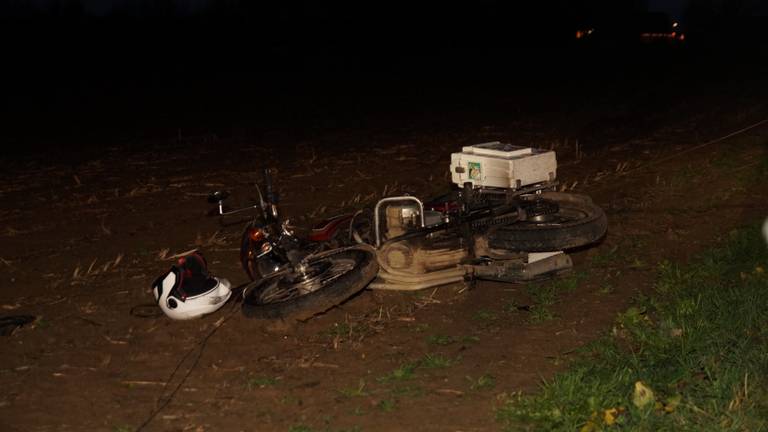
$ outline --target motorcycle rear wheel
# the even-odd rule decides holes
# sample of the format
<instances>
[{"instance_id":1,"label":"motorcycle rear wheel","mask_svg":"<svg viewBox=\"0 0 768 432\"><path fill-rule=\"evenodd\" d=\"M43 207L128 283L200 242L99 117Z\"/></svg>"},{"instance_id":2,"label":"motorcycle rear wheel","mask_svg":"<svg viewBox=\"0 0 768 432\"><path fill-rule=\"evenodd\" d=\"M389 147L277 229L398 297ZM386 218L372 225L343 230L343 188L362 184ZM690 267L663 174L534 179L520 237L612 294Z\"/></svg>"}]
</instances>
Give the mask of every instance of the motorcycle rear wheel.
<instances>
[{"instance_id":1,"label":"motorcycle rear wheel","mask_svg":"<svg viewBox=\"0 0 768 432\"><path fill-rule=\"evenodd\" d=\"M572 249L596 242L604 236L607 230L607 218L603 210L592 202L590 197L578 194L557 192L544 192L536 197L557 205L557 212L532 217L526 220L504 225L493 227L487 232L489 247L513 251L542 252Z\"/></svg>"},{"instance_id":2,"label":"motorcycle rear wheel","mask_svg":"<svg viewBox=\"0 0 768 432\"><path fill-rule=\"evenodd\" d=\"M244 291L242 309L243 313L246 317L268 319L288 318L302 321L324 312L343 302L364 288L377 275L378 267L374 248L366 245L360 245L323 252L309 257L305 260L305 265L301 272L291 269L286 269L255 282Z\"/></svg>"}]
</instances>

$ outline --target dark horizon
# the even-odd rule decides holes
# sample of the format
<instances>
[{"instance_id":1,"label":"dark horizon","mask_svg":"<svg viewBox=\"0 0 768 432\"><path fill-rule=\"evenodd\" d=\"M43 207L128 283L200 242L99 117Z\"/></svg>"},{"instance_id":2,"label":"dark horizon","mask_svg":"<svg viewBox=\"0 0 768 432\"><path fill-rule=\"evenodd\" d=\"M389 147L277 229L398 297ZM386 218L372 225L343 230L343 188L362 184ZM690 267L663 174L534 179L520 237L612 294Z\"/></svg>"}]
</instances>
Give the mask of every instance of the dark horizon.
<instances>
[{"instance_id":1,"label":"dark horizon","mask_svg":"<svg viewBox=\"0 0 768 432\"><path fill-rule=\"evenodd\" d=\"M16 7L30 3L6 0L0 3L1 11L16 10L1 17L7 75L3 80L5 98L0 104L5 124L2 141L14 144L44 140L80 142L118 136L168 136L178 128L205 130L255 130L293 122L299 128L319 115L334 119L357 118L360 112L392 112L446 98L448 105L474 92L507 94L568 91L572 88L598 87L605 82L641 80L645 82L694 79L704 75L726 80L743 72L759 76L765 55L767 18L749 14L750 8L723 9L717 14L702 1L691 0L681 31L686 33L685 41L640 41L650 7L647 1L586 0L579 2L556 0L523 6L494 0L464 5L400 2L320 5L309 2L267 5L244 1L209 2L187 14L174 13L173 1L126 2L134 7L90 16L78 0L55 2L60 6L46 10ZM587 39L576 39L576 30L595 29Z\"/></svg>"}]
</instances>

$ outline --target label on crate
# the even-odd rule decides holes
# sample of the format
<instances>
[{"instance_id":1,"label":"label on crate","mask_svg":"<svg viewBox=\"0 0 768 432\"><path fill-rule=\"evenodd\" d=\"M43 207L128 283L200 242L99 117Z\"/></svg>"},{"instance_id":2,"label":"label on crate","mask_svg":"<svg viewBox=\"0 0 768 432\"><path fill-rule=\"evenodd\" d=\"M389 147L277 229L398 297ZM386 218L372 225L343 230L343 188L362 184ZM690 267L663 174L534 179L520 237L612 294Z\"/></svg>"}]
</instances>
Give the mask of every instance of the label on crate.
<instances>
[{"instance_id":1,"label":"label on crate","mask_svg":"<svg viewBox=\"0 0 768 432\"><path fill-rule=\"evenodd\" d=\"M468 162L469 179L474 180L482 180L482 172L481 163L479 162Z\"/></svg>"}]
</instances>

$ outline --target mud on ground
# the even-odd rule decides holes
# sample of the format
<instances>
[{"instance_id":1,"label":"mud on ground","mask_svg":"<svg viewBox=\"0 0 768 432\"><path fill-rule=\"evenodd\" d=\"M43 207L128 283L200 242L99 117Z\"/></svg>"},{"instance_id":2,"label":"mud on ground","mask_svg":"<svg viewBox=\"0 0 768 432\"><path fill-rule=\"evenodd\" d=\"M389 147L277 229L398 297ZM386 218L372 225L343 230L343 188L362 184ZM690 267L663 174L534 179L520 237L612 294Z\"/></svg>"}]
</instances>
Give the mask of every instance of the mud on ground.
<instances>
[{"instance_id":1,"label":"mud on ground","mask_svg":"<svg viewBox=\"0 0 768 432\"><path fill-rule=\"evenodd\" d=\"M28 161L5 169L0 179L0 270L2 315L31 314L37 320L0 339L0 430L133 430L149 420L145 430L276 430L366 430L495 431L494 406L512 393L535 391L539 382L567 365L579 347L610 330L616 315L639 293L651 290L657 263L663 260L684 260L736 227L768 215L766 172L768 123L720 140L722 136L763 120L764 111L715 112L693 109L643 128L608 134L608 124L590 118L583 121L604 132L586 145L536 121L476 123L471 127L435 129L416 126L393 131L337 130L298 140L274 134L255 139L220 138L214 134L186 137L127 152L116 146L83 161ZM293 325L247 320L234 304L198 321L174 322L162 316L140 317L130 314L133 307L151 302L150 282L173 263L171 257L195 248L203 250L214 273L228 278L236 285L246 282L237 253L241 225L222 226L204 197L213 189L231 190L235 204L249 202L261 166L275 167L285 212L304 227L317 218L370 204L383 195L407 192L425 197L448 188L447 166L451 155L463 145L496 139L551 148L558 152L560 189L590 195L609 215L609 234L599 245L574 252L575 275L565 279L552 305L543 307L537 292L548 287L481 282L472 289L452 286L416 293L362 292L348 302L306 323Z\"/></svg>"}]
</instances>

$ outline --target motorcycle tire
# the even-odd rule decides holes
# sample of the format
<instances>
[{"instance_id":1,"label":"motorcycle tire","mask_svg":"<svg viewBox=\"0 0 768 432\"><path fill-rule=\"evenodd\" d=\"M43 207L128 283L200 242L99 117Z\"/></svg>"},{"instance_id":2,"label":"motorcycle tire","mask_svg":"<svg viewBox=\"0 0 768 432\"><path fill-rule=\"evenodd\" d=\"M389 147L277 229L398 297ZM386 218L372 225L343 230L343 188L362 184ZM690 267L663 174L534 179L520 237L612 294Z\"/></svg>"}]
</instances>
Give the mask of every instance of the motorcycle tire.
<instances>
[{"instance_id":1,"label":"motorcycle tire","mask_svg":"<svg viewBox=\"0 0 768 432\"><path fill-rule=\"evenodd\" d=\"M505 225L491 227L486 234L491 248L513 251L544 252L572 249L596 242L604 236L607 230L607 218L603 210L592 202L590 197L571 193L553 192L544 192L536 197L557 204L557 212L543 215Z\"/></svg>"},{"instance_id":2,"label":"motorcycle tire","mask_svg":"<svg viewBox=\"0 0 768 432\"><path fill-rule=\"evenodd\" d=\"M314 316L325 312L343 302L367 286L376 275L378 271L375 249L367 245L359 245L318 253L307 258L305 272L301 274L287 269L255 282L244 291L242 309L244 315L249 318L306 320Z\"/></svg>"}]
</instances>

